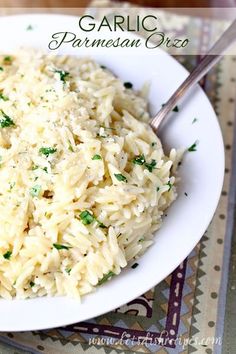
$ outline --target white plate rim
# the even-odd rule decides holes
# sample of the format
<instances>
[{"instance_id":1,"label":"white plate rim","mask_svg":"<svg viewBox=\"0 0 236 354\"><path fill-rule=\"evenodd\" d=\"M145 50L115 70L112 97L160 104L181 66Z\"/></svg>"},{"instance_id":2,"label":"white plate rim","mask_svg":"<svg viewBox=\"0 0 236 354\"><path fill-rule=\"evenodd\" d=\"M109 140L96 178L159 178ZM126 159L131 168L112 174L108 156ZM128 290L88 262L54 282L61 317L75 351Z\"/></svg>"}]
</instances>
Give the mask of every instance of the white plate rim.
<instances>
[{"instance_id":1,"label":"white plate rim","mask_svg":"<svg viewBox=\"0 0 236 354\"><path fill-rule=\"evenodd\" d=\"M216 117L215 113L209 100L203 90L202 90L198 84L198 88L208 101L208 103L212 109L212 113L215 117L215 123L218 127L218 138L220 143L219 154L219 164L221 172L218 177L219 181L218 185L218 189L215 194L215 206L216 208L219 199L223 183L224 173L224 147L223 140L218 121ZM38 330L47 328L51 328L60 326L64 326L73 323L78 322L74 317L73 320L68 322L68 320L64 322L61 320L63 319L51 321L49 325L39 325L39 326L35 323L34 325L30 324L30 325L25 324L23 325L15 324L15 326L8 327L0 322L0 331L17 331ZM126 303L130 301L135 298L132 293L129 297L127 294L125 300L116 301L115 305L107 306L106 311L102 310L94 311L92 315L86 316L79 318L79 321L84 321L90 318L99 316L116 308L121 306ZM41 14L34 14L16 15L4 16L4 18L8 17L12 19L22 18L24 17L28 19L33 18L42 17L59 17L57 18L66 17L71 19L76 17L71 15L45 14L43 13ZM181 255L181 260L177 259L168 270L168 272L160 278L158 280L158 284L161 281L177 267L183 259ZM135 297L139 296L153 287L157 284L157 283L153 278L153 281L149 283L148 287L140 289L140 291L136 293ZM215 212L215 207L208 216L208 221L202 226L201 231L201 235L203 235L211 220ZM188 71L178 62L167 54L163 52L162 54L167 56L171 60L175 63L175 65L185 71L187 76ZM196 244L196 240L194 238L190 251L194 248ZM43 298L43 302L49 299L47 298ZM1 302L6 300L0 300L0 308L1 306Z\"/></svg>"}]
</instances>

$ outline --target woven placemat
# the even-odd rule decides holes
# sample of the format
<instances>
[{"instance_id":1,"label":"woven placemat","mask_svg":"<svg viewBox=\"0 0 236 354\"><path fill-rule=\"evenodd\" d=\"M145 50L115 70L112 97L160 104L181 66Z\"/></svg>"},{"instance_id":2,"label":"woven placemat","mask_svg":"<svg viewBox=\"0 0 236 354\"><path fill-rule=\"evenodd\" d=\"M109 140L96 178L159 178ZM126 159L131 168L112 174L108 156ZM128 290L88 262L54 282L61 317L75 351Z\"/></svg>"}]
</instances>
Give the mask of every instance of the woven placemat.
<instances>
[{"instance_id":1,"label":"woven placemat","mask_svg":"<svg viewBox=\"0 0 236 354\"><path fill-rule=\"evenodd\" d=\"M8 353L14 351L8 345L15 346L14 353L24 352L53 354L58 353L68 354L85 352L90 353L176 353L220 353L222 348L224 315L230 248L230 239L232 231L232 213L228 213L228 199L230 184L236 89L236 57L226 56L206 77L202 83L202 87L206 92L216 111L223 134L225 145L226 164L224 185L221 198L213 220L201 240L188 257L172 274L154 288L124 306L102 316L87 321L62 328L40 331L0 334L0 353ZM175 30L180 33L188 33L196 38L196 46L200 47L209 36L217 37L228 24L221 21L212 22L203 19L178 16L178 21L169 14L155 10L163 19L163 23L168 23L168 31ZM197 64L199 58L191 56L177 56L178 60L189 69ZM106 13L112 13L113 9L99 9L95 3L96 7L92 9L94 17L99 18ZM168 15L168 21L163 17Z\"/></svg>"}]
</instances>

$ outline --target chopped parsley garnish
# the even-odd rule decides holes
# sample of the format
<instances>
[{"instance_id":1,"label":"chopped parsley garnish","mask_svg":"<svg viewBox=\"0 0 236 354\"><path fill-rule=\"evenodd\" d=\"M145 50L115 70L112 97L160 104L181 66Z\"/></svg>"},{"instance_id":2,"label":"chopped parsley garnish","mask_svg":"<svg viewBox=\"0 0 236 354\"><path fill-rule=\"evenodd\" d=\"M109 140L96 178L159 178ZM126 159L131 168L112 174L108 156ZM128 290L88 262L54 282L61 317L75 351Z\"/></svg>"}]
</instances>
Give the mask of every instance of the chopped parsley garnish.
<instances>
[{"instance_id":1,"label":"chopped parsley garnish","mask_svg":"<svg viewBox=\"0 0 236 354\"><path fill-rule=\"evenodd\" d=\"M32 281L30 281L29 285L30 283L30 287L32 287L36 284Z\"/></svg>"},{"instance_id":2,"label":"chopped parsley garnish","mask_svg":"<svg viewBox=\"0 0 236 354\"><path fill-rule=\"evenodd\" d=\"M179 109L177 105L173 108L173 112L179 112Z\"/></svg>"},{"instance_id":3,"label":"chopped parsley garnish","mask_svg":"<svg viewBox=\"0 0 236 354\"><path fill-rule=\"evenodd\" d=\"M72 145L69 143L69 148L68 146L69 151L74 152Z\"/></svg>"},{"instance_id":4,"label":"chopped parsley garnish","mask_svg":"<svg viewBox=\"0 0 236 354\"><path fill-rule=\"evenodd\" d=\"M79 216L81 220L84 225L88 225L94 222L95 221L97 222L100 228L107 228L107 226L106 226L96 218L92 215L92 213L87 210L83 210L85 211L81 212Z\"/></svg>"},{"instance_id":5,"label":"chopped parsley garnish","mask_svg":"<svg viewBox=\"0 0 236 354\"><path fill-rule=\"evenodd\" d=\"M147 163L145 159L144 155L138 155L140 156L136 156L132 161L134 164L143 165L150 171L148 172L152 172L156 165L156 162L153 158L152 161L149 163Z\"/></svg>"},{"instance_id":6,"label":"chopped parsley garnish","mask_svg":"<svg viewBox=\"0 0 236 354\"><path fill-rule=\"evenodd\" d=\"M67 268L65 269L66 273L70 274L71 270L71 268Z\"/></svg>"},{"instance_id":7,"label":"chopped parsley garnish","mask_svg":"<svg viewBox=\"0 0 236 354\"><path fill-rule=\"evenodd\" d=\"M138 242L140 242L140 243L145 241L145 238L143 237L141 238L140 238Z\"/></svg>"},{"instance_id":8,"label":"chopped parsley garnish","mask_svg":"<svg viewBox=\"0 0 236 354\"><path fill-rule=\"evenodd\" d=\"M9 116L5 114L3 110L0 111L2 116L0 119L0 126L1 128L5 128L10 126L14 126L15 125L13 121Z\"/></svg>"},{"instance_id":9,"label":"chopped parsley garnish","mask_svg":"<svg viewBox=\"0 0 236 354\"><path fill-rule=\"evenodd\" d=\"M41 191L41 187L40 185L36 185L34 186L30 189L30 193L32 197L38 197Z\"/></svg>"},{"instance_id":10,"label":"chopped parsley garnish","mask_svg":"<svg viewBox=\"0 0 236 354\"><path fill-rule=\"evenodd\" d=\"M52 215L53 214L49 212L45 212L45 214L44 214L47 219L50 219Z\"/></svg>"},{"instance_id":11,"label":"chopped parsley garnish","mask_svg":"<svg viewBox=\"0 0 236 354\"><path fill-rule=\"evenodd\" d=\"M153 158L151 162L152 163L147 163L146 161L145 166L147 168L149 172L152 172L156 165L156 162Z\"/></svg>"},{"instance_id":12,"label":"chopped parsley garnish","mask_svg":"<svg viewBox=\"0 0 236 354\"><path fill-rule=\"evenodd\" d=\"M192 152L193 152L197 151L196 146L197 148L198 141L197 141L191 145L187 150L187 151Z\"/></svg>"},{"instance_id":13,"label":"chopped parsley garnish","mask_svg":"<svg viewBox=\"0 0 236 354\"><path fill-rule=\"evenodd\" d=\"M108 273L104 275L102 279L99 280L98 284L99 286L103 284L107 281L113 276L115 275L115 273L111 271L108 272Z\"/></svg>"},{"instance_id":14,"label":"chopped parsley garnish","mask_svg":"<svg viewBox=\"0 0 236 354\"><path fill-rule=\"evenodd\" d=\"M28 25L26 29L26 31L32 31L33 30L33 26L32 25Z\"/></svg>"},{"instance_id":15,"label":"chopped parsley garnish","mask_svg":"<svg viewBox=\"0 0 236 354\"><path fill-rule=\"evenodd\" d=\"M12 254L12 252L11 251L7 251L3 256L5 259L9 260Z\"/></svg>"},{"instance_id":16,"label":"chopped parsley garnish","mask_svg":"<svg viewBox=\"0 0 236 354\"><path fill-rule=\"evenodd\" d=\"M0 99L4 101L8 101L9 99L7 96L3 95L2 91L1 93L0 91Z\"/></svg>"},{"instance_id":17,"label":"chopped parsley garnish","mask_svg":"<svg viewBox=\"0 0 236 354\"><path fill-rule=\"evenodd\" d=\"M124 175L120 174L114 174L114 175L118 181L126 182L127 184L128 181L126 177Z\"/></svg>"},{"instance_id":18,"label":"chopped parsley garnish","mask_svg":"<svg viewBox=\"0 0 236 354\"><path fill-rule=\"evenodd\" d=\"M34 171L40 168L39 166L37 165L33 165L32 167L32 171ZM48 168L46 167L45 167L41 168L41 169L47 173L48 173Z\"/></svg>"},{"instance_id":19,"label":"chopped parsley garnish","mask_svg":"<svg viewBox=\"0 0 236 354\"><path fill-rule=\"evenodd\" d=\"M10 192L12 190L15 185L15 182L11 183L9 183Z\"/></svg>"},{"instance_id":20,"label":"chopped parsley garnish","mask_svg":"<svg viewBox=\"0 0 236 354\"><path fill-rule=\"evenodd\" d=\"M133 85L133 84L129 82L125 82L124 85L124 87L128 89L132 89Z\"/></svg>"},{"instance_id":21,"label":"chopped parsley garnish","mask_svg":"<svg viewBox=\"0 0 236 354\"><path fill-rule=\"evenodd\" d=\"M68 250L73 247L63 245L61 244L53 243L53 247L57 249L58 250Z\"/></svg>"},{"instance_id":22,"label":"chopped parsley garnish","mask_svg":"<svg viewBox=\"0 0 236 354\"><path fill-rule=\"evenodd\" d=\"M195 123L199 120L196 118L194 118L192 122L193 125Z\"/></svg>"},{"instance_id":23,"label":"chopped parsley garnish","mask_svg":"<svg viewBox=\"0 0 236 354\"><path fill-rule=\"evenodd\" d=\"M170 191L173 185L174 184L171 184L170 180L167 184L167 186L169 186L168 192L169 191Z\"/></svg>"},{"instance_id":24,"label":"chopped parsley garnish","mask_svg":"<svg viewBox=\"0 0 236 354\"><path fill-rule=\"evenodd\" d=\"M47 157L51 154L55 153L57 150L56 148L47 147L43 147L39 149L39 153L45 155Z\"/></svg>"},{"instance_id":25,"label":"chopped parsley garnish","mask_svg":"<svg viewBox=\"0 0 236 354\"><path fill-rule=\"evenodd\" d=\"M58 69L54 70L54 72L59 74L60 75L60 79L62 82L66 82L66 78L71 74L69 72L62 70L56 70Z\"/></svg>"},{"instance_id":26,"label":"chopped parsley garnish","mask_svg":"<svg viewBox=\"0 0 236 354\"><path fill-rule=\"evenodd\" d=\"M84 225L88 225L92 223L94 220L95 222L95 219L93 215L87 210L86 210L82 212L81 212L79 216L81 220Z\"/></svg>"},{"instance_id":27,"label":"chopped parsley garnish","mask_svg":"<svg viewBox=\"0 0 236 354\"><path fill-rule=\"evenodd\" d=\"M0 71L3 71L4 70L3 67L0 66Z\"/></svg>"},{"instance_id":28,"label":"chopped parsley garnish","mask_svg":"<svg viewBox=\"0 0 236 354\"><path fill-rule=\"evenodd\" d=\"M160 187L157 187L156 189L157 193L160 189Z\"/></svg>"},{"instance_id":29,"label":"chopped parsley garnish","mask_svg":"<svg viewBox=\"0 0 236 354\"><path fill-rule=\"evenodd\" d=\"M133 269L137 268L139 265L138 263L134 263L131 267Z\"/></svg>"},{"instance_id":30,"label":"chopped parsley garnish","mask_svg":"<svg viewBox=\"0 0 236 354\"><path fill-rule=\"evenodd\" d=\"M145 163L145 159L144 155L138 155L140 156L136 156L132 161L134 164L143 165Z\"/></svg>"},{"instance_id":31,"label":"chopped parsley garnish","mask_svg":"<svg viewBox=\"0 0 236 354\"><path fill-rule=\"evenodd\" d=\"M103 69L106 69L106 66L102 65L99 66Z\"/></svg>"},{"instance_id":32,"label":"chopped parsley garnish","mask_svg":"<svg viewBox=\"0 0 236 354\"><path fill-rule=\"evenodd\" d=\"M10 64L12 61L12 57L10 56L5 56L3 60L4 62L4 64Z\"/></svg>"},{"instance_id":33,"label":"chopped parsley garnish","mask_svg":"<svg viewBox=\"0 0 236 354\"><path fill-rule=\"evenodd\" d=\"M100 155L96 154L92 157L92 160L102 160L102 157Z\"/></svg>"},{"instance_id":34,"label":"chopped parsley garnish","mask_svg":"<svg viewBox=\"0 0 236 354\"><path fill-rule=\"evenodd\" d=\"M156 142L152 142L151 145L153 148L157 143Z\"/></svg>"},{"instance_id":35,"label":"chopped parsley garnish","mask_svg":"<svg viewBox=\"0 0 236 354\"><path fill-rule=\"evenodd\" d=\"M176 105L173 109L172 111L175 112L179 112L179 107ZM165 105L165 104L166 103L162 104L162 107L166 106Z\"/></svg>"},{"instance_id":36,"label":"chopped parsley garnish","mask_svg":"<svg viewBox=\"0 0 236 354\"><path fill-rule=\"evenodd\" d=\"M108 227L103 224L103 223L96 219L97 223L98 223L99 227L104 229Z\"/></svg>"}]
</instances>

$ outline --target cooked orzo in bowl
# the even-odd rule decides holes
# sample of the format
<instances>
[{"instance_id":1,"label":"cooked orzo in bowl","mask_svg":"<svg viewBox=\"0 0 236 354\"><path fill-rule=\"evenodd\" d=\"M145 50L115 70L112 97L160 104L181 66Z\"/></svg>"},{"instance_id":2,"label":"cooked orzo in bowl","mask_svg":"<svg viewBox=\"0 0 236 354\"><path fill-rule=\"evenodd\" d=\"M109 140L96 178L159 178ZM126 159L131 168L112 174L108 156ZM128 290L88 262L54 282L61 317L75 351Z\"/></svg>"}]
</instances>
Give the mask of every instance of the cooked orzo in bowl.
<instances>
[{"instance_id":1,"label":"cooked orzo in bowl","mask_svg":"<svg viewBox=\"0 0 236 354\"><path fill-rule=\"evenodd\" d=\"M32 297L48 295L66 295L77 298L92 291L137 259L153 242L153 233L160 227L166 210L176 197L175 179L174 174L178 158L176 150L172 149L168 156L165 155L160 141L148 125L149 118L146 87L139 91L133 90L132 83L121 81L108 69L89 59L66 56L54 56L31 50L23 49L10 56L2 55L0 59L0 247L0 296L7 299Z\"/></svg>"}]
</instances>

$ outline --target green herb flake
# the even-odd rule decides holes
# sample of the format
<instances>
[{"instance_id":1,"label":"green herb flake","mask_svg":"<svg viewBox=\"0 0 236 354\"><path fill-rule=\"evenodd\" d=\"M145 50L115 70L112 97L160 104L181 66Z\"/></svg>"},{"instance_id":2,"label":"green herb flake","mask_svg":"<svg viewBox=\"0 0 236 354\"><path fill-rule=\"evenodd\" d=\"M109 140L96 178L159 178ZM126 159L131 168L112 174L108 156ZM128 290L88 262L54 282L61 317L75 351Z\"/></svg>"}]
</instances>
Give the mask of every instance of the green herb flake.
<instances>
[{"instance_id":1,"label":"green herb flake","mask_svg":"<svg viewBox=\"0 0 236 354\"><path fill-rule=\"evenodd\" d=\"M61 244L53 243L53 247L57 249L58 250L68 250L73 247L63 245Z\"/></svg>"},{"instance_id":2,"label":"green herb flake","mask_svg":"<svg viewBox=\"0 0 236 354\"><path fill-rule=\"evenodd\" d=\"M11 64L12 62L12 57L10 56L5 56L3 60L4 62L4 64Z\"/></svg>"},{"instance_id":3,"label":"green herb flake","mask_svg":"<svg viewBox=\"0 0 236 354\"><path fill-rule=\"evenodd\" d=\"M43 167L42 170L46 172L47 174L48 172L48 168L47 167Z\"/></svg>"},{"instance_id":4,"label":"green herb flake","mask_svg":"<svg viewBox=\"0 0 236 354\"><path fill-rule=\"evenodd\" d=\"M83 210L85 211L81 212L79 216L81 220L84 225L88 225L91 224L94 220L95 222L95 219L93 215L87 210Z\"/></svg>"},{"instance_id":5,"label":"green herb flake","mask_svg":"<svg viewBox=\"0 0 236 354\"><path fill-rule=\"evenodd\" d=\"M103 65L100 65L100 68L105 69L107 69L107 67Z\"/></svg>"},{"instance_id":6,"label":"green herb flake","mask_svg":"<svg viewBox=\"0 0 236 354\"><path fill-rule=\"evenodd\" d=\"M170 191L173 185L174 184L171 184L170 180L167 184L167 186L169 186L168 192L169 191Z\"/></svg>"},{"instance_id":7,"label":"green herb flake","mask_svg":"<svg viewBox=\"0 0 236 354\"><path fill-rule=\"evenodd\" d=\"M96 220L100 228L104 229L108 227L106 226L101 222L97 219Z\"/></svg>"},{"instance_id":8,"label":"green herb flake","mask_svg":"<svg viewBox=\"0 0 236 354\"><path fill-rule=\"evenodd\" d=\"M0 100L7 101L10 99L6 96L2 94L4 93L0 92Z\"/></svg>"},{"instance_id":9,"label":"green herb flake","mask_svg":"<svg viewBox=\"0 0 236 354\"><path fill-rule=\"evenodd\" d=\"M187 198L188 195L186 191L184 194Z\"/></svg>"},{"instance_id":10,"label":"green herb flake","mask_svg":"<svg viewBox=\"0 0 236 354\"><path fill-rule=\"evenodd\" d=\"M146 161L145 166L147 168L149 172L152 172L156 165L156 162L153 158L151 162L152 163L147 163Z\"/></svg>"},{"instance_id":11,"label":"green herb flake","mask_svg":"<svg viewBox=\"0 0 236 354\"><path fill-rule=\"evenodd\" d=\"M62 70L54 70L54 72L59 74L60 78L60 79L62 82L66 82L66 78L71 74L69 72Z\"/></svg>"},{"instance_id":12,"label":"green herb flake","mask_svg":"<svg viewBox=\"0 0 236 354\"><path fill-rule=\"evenodd\" d=\"M114 175L118 181L125 182L127 183L128 181L126 177L124 175L120 174L114 174Z\"/></svg>"},{"instance_id":13,"label":"green herb flake","mask_svg":"<svg viewBox=\"0 0 236 354\"><path fill-rule=\"evenodd\" d=\"M3 257L7 260L9 260L12 254L12 252L11 251L7 251L4 255L3 253Z\"/></svg>"},{"instance_id":14,"label":"green herb flake","mask_svg":"<svg viewBox=\"0 0 236 354\"><path fill-rule=\"evenodd\" d=\"M198 120L199 119L195 118L192 120L192 124L196 123Z\"/></svg>"},{"instance_id":15,"label":"green herb flake","mask_svg":"<svg viewBox=\"0 0 236 354\"><path fill-rule=\"evenodd\" d=\"M32 281L31 280L29 284L31 288L36 284Z\"/></svg>"},{"instance_id":16,"label":"green herb flake","mask_svg":"<svg viewBox=\"0 0 236 354\"><path fill-rule=\"evenodd\" d=\"M33 165L32 168L33 171L38 169L40 167L37 165Z\"/></svg>"},{"instance_id":17,"label":"green herb flake","mask_svg":"<svg viewBox=\"0 0 236 354\"><path fill-rule=\"evenodd\" d=\"M0 126L1 128L5 128L8 127L13 126L15 125L12 119L7 115L5 113L3 110L0 111L2 116L0 119Z\"/></svg>"},{"instance_id":18,"label":"green herb flake","mask_svg":"<svg viewBox=\"0 0 236 354\"><path fill-rule=\"evenodd\" d=\"M133 269L137 268L139 265L138 263L134 263L131 267Z\"/></svg>"},{"instance_id":19,"label":"green herb flake","mask_svg":"<svg viewBox=\"0 0 236 354\"><path fill-rule=\"evenodd\" d=\"M137 156L131 161L135 164L142 165L146 162L145 159L144 155L140 155L138 156Z\"/></svg>"},{"instance_id":20,"label":"green herb flake","mask_svg":"<svg viewBox=\"0 0 236 354\"><path fill-rule=\"evenodd\" d=\"M30 195L33 197L38 197L41 191L41 187L40 185L37 185L33 186L30 190Z\"/></svg>"},{"instance_id":21,"label":"green herb flake","mask_svg":"<svg viewBox=\"0 0 236 354\"><path fill-rule=\"evenodd\" d=\"M4 71L3 67L0 66L0 71Z\"/></svg>"},{"instance_id":22,"label":"green herb flake","mask_svg":"<svg viewBox=\"0 0 236 354\"><path fill-rule=\"evenodd\" d=\"M157 143L156 142L152 142L151 145L153 148Z\"/></svg>"},{"instance_id":23,"label":"green herb flake","mask_svg":"<svg viewBox=\"0 0 236 354\"><path fill-rule=\"evenodd\" d=\"M145 241L145 238L143 237L141 238L140 238L138 242L141 243Z\"/></svg>"},{"instance_id":24,"label":"green herb flake","mask_svg":"<svg viewBox=\"0 0 236 354\"><path fill-rule=\"evenodd\" d=\"M66 268L65 270L66 274L67 272L70 276L71 268Z\"/></svg>"},{"instance_id":25,"label":"green herb flake","mask_svg":"<svg viewBox=\"0 0 236 354\"><path fill-rule=\"evenodd\" d=\"M177 105L173 108L173 110L171 111L175 112L179 112L179 109Z\"/></svg>"},{"instance_id":26,"label":"green herb flake","mask_svg":"<svg viewBox=\"0 0 236 354\"><path fill-rule=\"evenodd\" d=\"M102 157L100 155L96 154L92 157L92 160L102 160Z\"/></svg>"},{"instance_id":27,"label":"green herb flake","mask_svg":"<svg viewBox=\"0 0 236 354\"><path fill-rule=\"evenodd\" d=\"M108 272L108 273L104 275L102 279L99 280L98 284L99 286L103 284L108 281L111 277L115 275L115 273L111 271Z\"/></svg>"},{"instance_id":28,"label":"green herb flake","mask_svg":"<svg viewBox=\"0 0 236 354\"><path fill-rule=\"evenodd\" d=\"M49 155L54 153L58 150L55 148L47 147L43 147L39 149L39 153L46 156L47 157L49 157Z\"/></svg>"},{"instance_id":29,"label":"green herb flake","mask_svg":"<svg viewBox=\"0 0 236 354\"><path fill-rule=\"evenodd\" d=\"M45 212L45 214L44 214L47 219L50 219L52 215L52 213L50 212Z\"/></svg>"},{"instance_id":30,"label":"green herb flake","mask_svg":"<svg viewBox=\"0 0 236 354\"><path fill-rule=\"evenodd\" d=\"M124 82L124 87L127 89L132 89L133 85L132 83L128 82Z\"/></svg>"},{"instance_id":31,"label":"green herb flake","mask_svg":"<svg viewBox=\"0 0 236 354\"><path fill-rule=\"evenodd\" d=\"M26 31L32 31L33 30L33 26L32 25L28 25L26 29Z\"/></svg>"},{"instance_id":32,"label":"green herb flake","mask_svg":"<svg viewBox=\"0 0 236 354\"><path fill-rule=\"evenodd\" d=\"M11 183L9 183L10 192L14 187L15 185L15 182Z\"/></svg>"},{"instance_id":33,"label":"green herb flake","mask_svg":"<svg viewBox=\"0 0 236 354\"><path fill-rule=\"evenodd\" d=\"M160 187L157 187L156 189L157 193L160 189Z\"/></svg>"},{"instance_id":34,"label":"green herb flake","mask_svg":"<svg viewBox=\"0 0 236 354\"><path fill-rule=\"evenodd\" d=\"M176 105L173 109L172 111L175 112L179 112L179 107ZM163 108L165 105L165 103L163 103L162 106Z\"/></svg>"},{"instance_id":35,"label":"green herb flake","mask_svg":"<svg viewBox=\"0 0 236 354\"><path fill-rule=\"evenodd\" d=\"M198 141L197 141L191 145L187 150L187 151L192 152L193 152L197 151L196 146L197 148Z\"/></svg>"},{"instance_id":36,"label":"green herb flake","mask_svg":"<svg viewBox=\"0 0 236 354\"><path fill-rule=\"evenodd\" d=\"M69 143L68 150L72 152L74 152L72 145Z\"/></svg>"}]
</instances>

